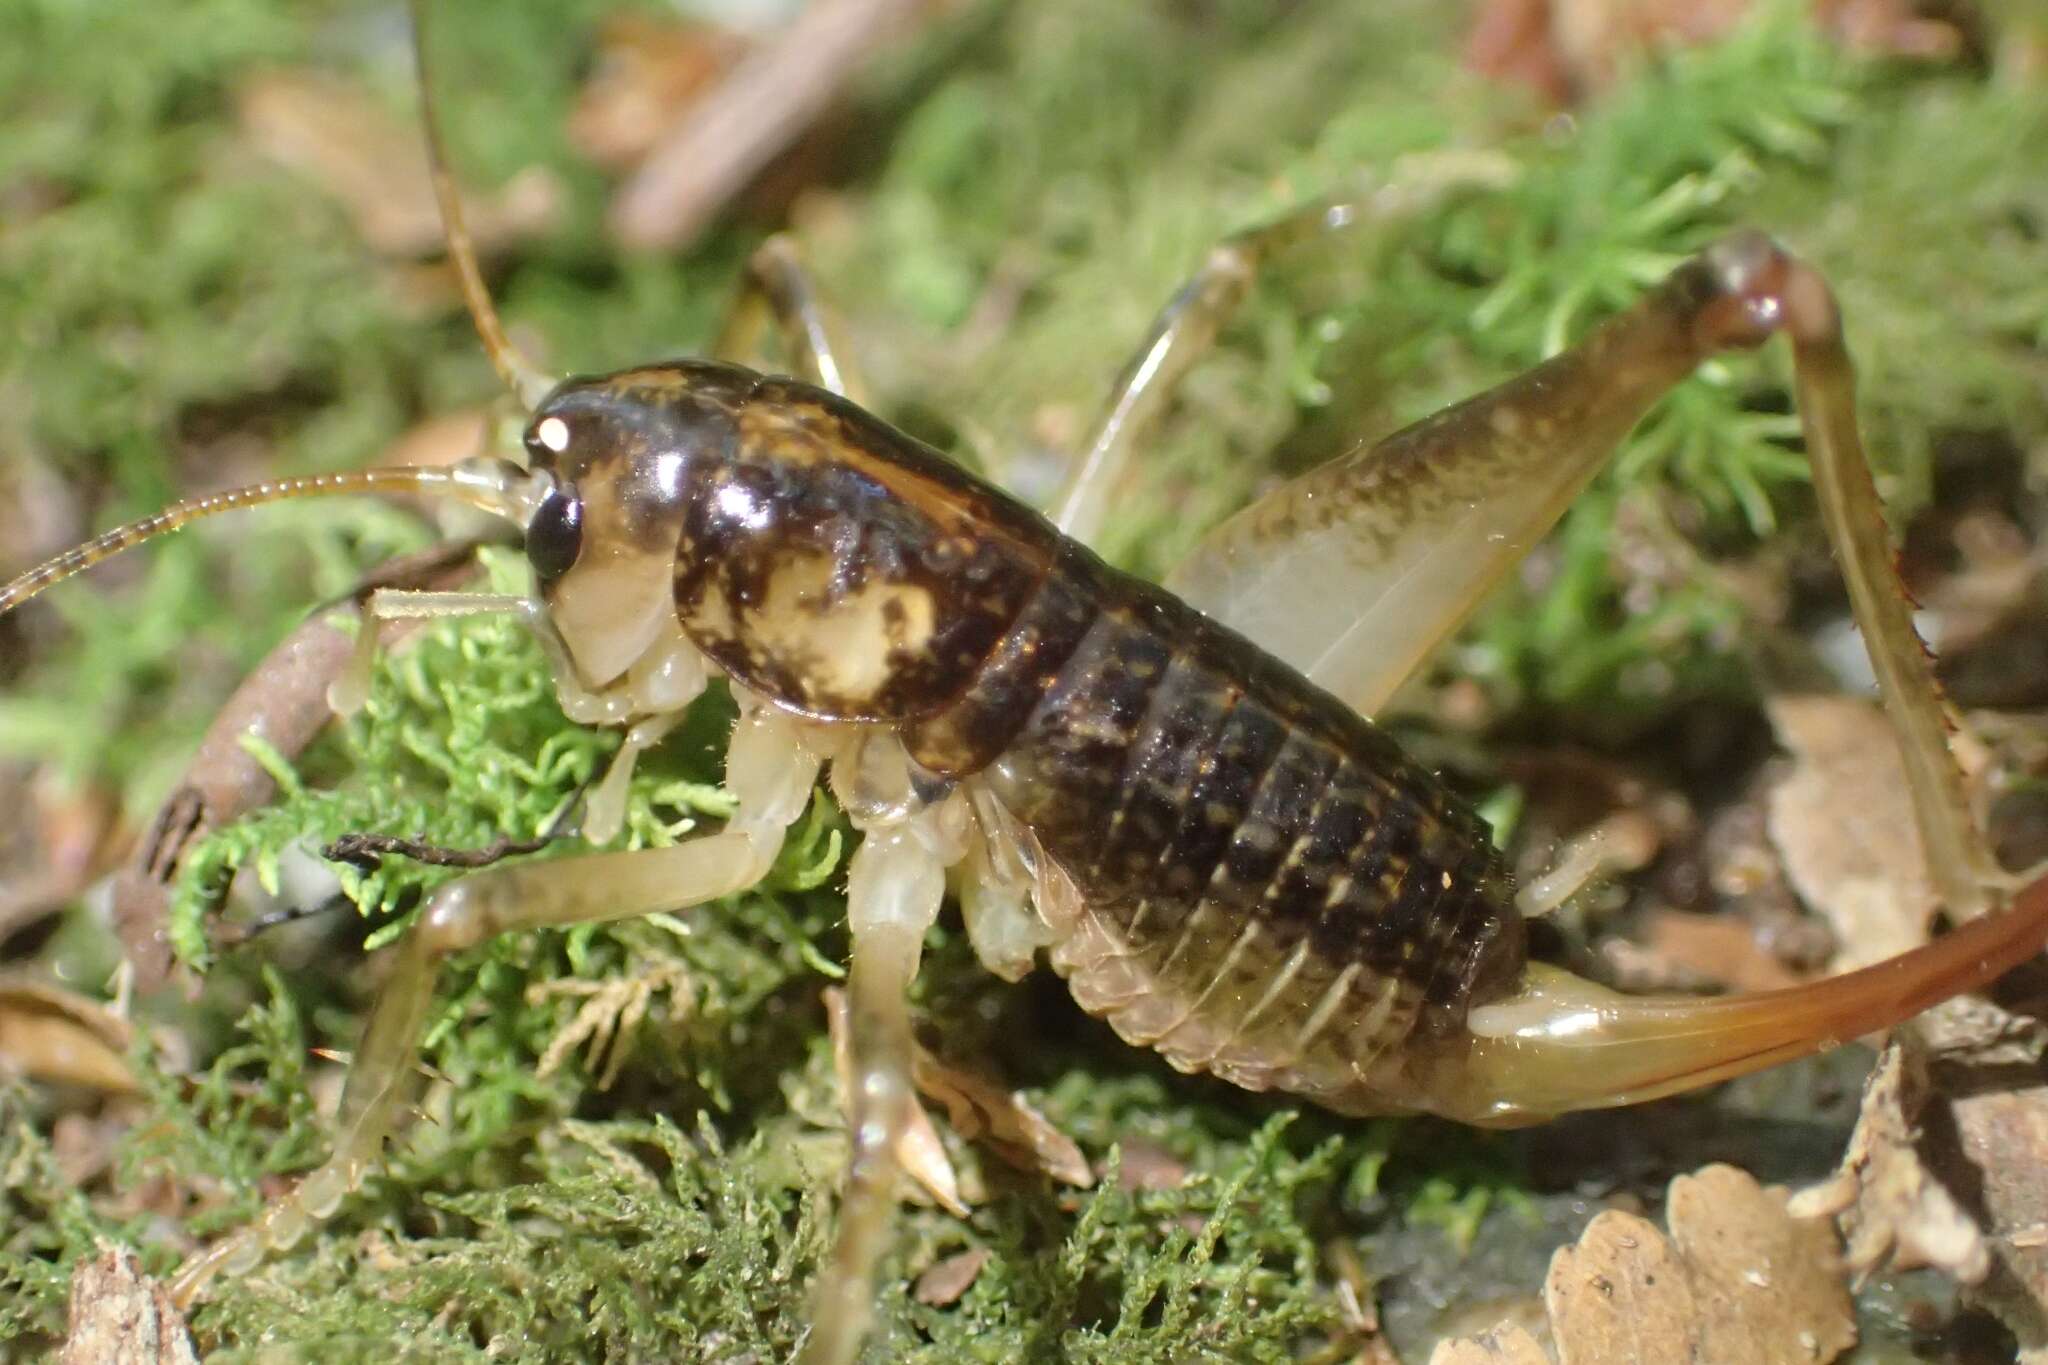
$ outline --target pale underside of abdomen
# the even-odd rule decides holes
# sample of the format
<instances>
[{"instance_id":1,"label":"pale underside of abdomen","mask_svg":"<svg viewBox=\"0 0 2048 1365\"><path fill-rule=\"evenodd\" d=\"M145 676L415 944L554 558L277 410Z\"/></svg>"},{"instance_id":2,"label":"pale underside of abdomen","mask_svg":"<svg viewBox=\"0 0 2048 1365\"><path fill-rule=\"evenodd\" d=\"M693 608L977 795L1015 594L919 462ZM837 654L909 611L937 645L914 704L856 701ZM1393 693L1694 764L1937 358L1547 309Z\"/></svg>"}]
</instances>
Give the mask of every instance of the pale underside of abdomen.
<instances>
[{"instance_id":1,"label":"pale underside of abdomen","mask_svg":"<svg viewBox=\"0 0 2048 1365\"><path fill-rule=\"evenodd\" d=\"M1074 895L1063 908L1047 907L1056 935L1048 956L1082 1009L1108 1022L1127 1042L1156 1050L1180 1071L1207 1072L1248 1090L1284 1090L1343 1113L1404 1113L1404 1053L1421 1013L1423 992L1396 977L1380 975L1359 962L1335 964L1314 950L1306 936L1284 942L1271 925L1242 919L1204 900L1162 932L1151 931L1168 918L1147 902L1115 906L1087 905Z\"/></svg>"}]
</instances>

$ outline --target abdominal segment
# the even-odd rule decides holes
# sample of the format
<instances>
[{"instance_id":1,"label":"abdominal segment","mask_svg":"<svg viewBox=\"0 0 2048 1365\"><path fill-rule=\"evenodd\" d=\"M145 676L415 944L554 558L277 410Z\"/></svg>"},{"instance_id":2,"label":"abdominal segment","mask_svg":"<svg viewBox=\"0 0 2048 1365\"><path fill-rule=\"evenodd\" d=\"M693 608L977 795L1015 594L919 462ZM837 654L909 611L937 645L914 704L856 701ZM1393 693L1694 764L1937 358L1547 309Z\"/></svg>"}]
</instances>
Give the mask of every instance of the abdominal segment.
<instances>
[{"instance_id":1,"label":"abdominal segment","mask_svg":"<svg viewBox=\"0 0 2048 1365\"><path fill-rule=\"evenodd\" d=\"M979 783L1028 831L1070 895L1040 907L1056 937L1050 957L1083 1008L1109 1021L1126 1040L1156 1048L1180 1069L1209 1071L1246 1088L1290 1090L1342 1111L1387 1112L1427 1106L1408 1079L1411 1045L1458 1032L1471 1005L1503 994L1520 974L1525 947L1508 880L1483 822L1372 725L1236 635L1160 591L1075 553L1056 566L976 679L953 703L904 735L920 764Z\"/></svg>"}]
</instances>

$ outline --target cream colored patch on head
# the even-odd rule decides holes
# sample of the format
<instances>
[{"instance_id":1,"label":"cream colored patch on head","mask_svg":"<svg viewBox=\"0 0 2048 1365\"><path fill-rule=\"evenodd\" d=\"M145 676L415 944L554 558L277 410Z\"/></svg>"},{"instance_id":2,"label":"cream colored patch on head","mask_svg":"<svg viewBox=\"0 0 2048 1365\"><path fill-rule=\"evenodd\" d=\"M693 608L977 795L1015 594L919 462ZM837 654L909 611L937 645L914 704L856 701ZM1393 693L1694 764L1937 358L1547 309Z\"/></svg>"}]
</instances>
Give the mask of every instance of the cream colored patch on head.
<instances>
[{"instance_id":1,"label":"cream colored patch on head","mask_svg":"<svg viewBox=\"0 0 2048 1365\"><path fill-rule=\"evenodd\" d=\"M553 586L548 595L549 614L589 685L601 688L613 682L647 651L673 616L672 565L664 556L621 553L608 558L581 563Z\"/></svg>"},{"instance_id":2,"label":"cream colored patch on head","mask_svg":"<svg viewBox=\"0 0 2048 1365\"><path fill-rule=\"evenodd\" d=\"M567 450L570 442L570 433L566 422L558 416L550 416L540 421L535 430L536 439L547 449L558 454Z\"/></svg>"},{"instance_id":3,"label":"cream colored patch on head","mask_svg":"<svg viewBox=\"0 0 2048 1365\"><path fill-rule=\"evenodd\" d=\"M935 623L935 608L929 592L913 585L876 582L830 600L834 563L829 556L809 556L791 561L772 575L759 609L749 613L743 628L757 653L786 661L817 694L847 703L874 699L893 677L892 658L920 654L929 646Z\"/></svg>"}]
</instances>

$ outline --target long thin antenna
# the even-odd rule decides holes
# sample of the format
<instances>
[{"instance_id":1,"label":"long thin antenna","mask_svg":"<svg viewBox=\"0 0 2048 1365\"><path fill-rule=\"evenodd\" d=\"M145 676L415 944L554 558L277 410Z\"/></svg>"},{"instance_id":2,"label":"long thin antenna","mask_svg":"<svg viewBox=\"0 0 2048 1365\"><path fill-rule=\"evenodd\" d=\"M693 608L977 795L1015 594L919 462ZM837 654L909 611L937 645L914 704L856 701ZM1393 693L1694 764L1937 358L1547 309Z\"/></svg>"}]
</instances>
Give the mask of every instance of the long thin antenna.
<instances>
[{"instance_id":1,"label":"long thin antenna","mask_svg":"<svg viewBox=\"0 0 2048 1365\"><path fill-rule=\"evenodd\" d=\"M421 114L431 180L443 223L448 255L458 272L465 301L490 362L524 408L531 411L552 386L552 381L523 355L506 335L484 282L462 210L458 189L450 172L434 106L426 37L426 0L411 0L410 7Z\"/></svg>"},{"instance_id":2,"label":"long thin antenna","mask_svg":"<svg viewBox=\"0 0 2048 1365\"><path fill-rule=\"evenodd\" d=\"M515 466L495 460L474 460L450 467L394 467L321 474L262 482L184 501L103 534L58 555L0 587L0 616L55 584L158 535L169 533L192 521L243 507L300 497L383 492L407 492L456 497L497 514L523 521L525 509L519 491L525 475Z\"/></svg>"}]
</instances>

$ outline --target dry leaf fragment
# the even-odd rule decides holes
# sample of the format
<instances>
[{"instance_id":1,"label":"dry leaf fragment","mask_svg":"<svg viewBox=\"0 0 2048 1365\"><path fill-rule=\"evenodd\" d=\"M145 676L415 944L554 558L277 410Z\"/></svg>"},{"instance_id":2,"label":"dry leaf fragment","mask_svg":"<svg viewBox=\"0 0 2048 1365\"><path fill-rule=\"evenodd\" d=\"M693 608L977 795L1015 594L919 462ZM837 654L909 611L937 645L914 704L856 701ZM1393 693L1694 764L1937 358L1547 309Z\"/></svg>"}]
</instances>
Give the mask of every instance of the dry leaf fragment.
<instances>
[{"instance_id":1,"label":"dry leaf fragment","mask_svg":"<svg viewBox=\"0 0 2048 1365\"><path fill-rule=\"evenodd\" d=\"M1142 1137L1132 1137L1118 1142L1121 1158L1117 1171L1118 1183L1121 1188L1133 1191L1167 1191L1181 1189L1190 1178L1190 1167L1165 1147Z\"/></svg>"},{"instance_id":2,"label":"dry leaf fragment","mask_svg":"<svg viewBox=\"0 0 2048 1365\"><path fill-rule=\"evenodd\" d=\"M570 142L586 157L609 170L628 170L646 156L662 135L716 81L725 75L747 50L743 35L696 18L625 13L607 17L599 31L597 57L566 124Z\"/></svg>"},{"instance_id":3,"label":"dry leaf fragment","mask_svg":"<svg viewBox=\"0 0 2048 1365\"><path fill-rule=\"evenodd\" d=\"M65 908L98 876L110 857L117 856L122 837L112 796L94 788L78 789L59 779L54 769L35 769L10 764L0 767L0 808L11 816L0 832L0 941L18 929Z\"/></svg>"},{"instance_id":4,"label":"dry leaf fragment","mask_svg":"<svg viewBox=\"0 0 2048 1365\"><path fill-rule=\"evenodd\" d=\"M1693 1360L1693 1331L1700 1312L1679 1256L1654 1225L1635 1215L1609 1210L1595 1216L1576 1245L1559 1249L1552 1261L1543 1292L1555 1335L1560 1365L1620 1365L1625 1362Z\"/></svg>"},{"instance_id":5,"label":"dry leaf fragment","mask_svg":"<svg viewBox=\"0 0 2048 1365\"><path fill-rule=\"evenodd\" d=\"M1741 916L1657 909L1645 916L1644 941L1639 945L1615 938L1601 948L1629 988L1670 989L1673 983L1702 983L1737 992L1772 990L1793 986L1803 980L1760 942L1757 928Z\"/></svg>"},{"instance_id":6,"label":"dry leaf fragment","mask_svg":"<svg viewBox=\"0 0 2048 1365\"><path fill-rule=\"evenodd\" d=\"M1896 734L1877 705L1851 696L1812 695L1773 698L1766 707L1780 742L1794 758L1794 769L1769 797L1768 829L1793 886L1806 903L1830 921L1842 946L1833 970L1849 971L1922 946L1938 902L1930 881Z\"/></svg>"},{"instance_id":7,"label":"dry leaf fragment","mask_svg":"<svg viewBox=\"0 0 2048 1365\"><path fill-rule=\"evenodd\" d=\"M2014 1334L2023 1350L2048 1358L2048 1085L2020 1091L1971 1095L1953 1103L1953 1116L1962 1156L1981 1182L1977 1193L1991 1226L1989 1245L1995 1271L1970 1296L1994 1312Z\"/></svg>"},{"instance_id":8,"label":"dry leaf fragment","mask_svg":"<svg viewBox=\"0 0 2048 1365\"><path fill-rule=\"evenodd\" d=\"M612 230L623 243L638 249L676 249L688 243L725 204L830 108L874 52L901 34L934 5L932 0L820 0L807 6L782 32L752 52L718 83L688 105L647 154L640 168L619 191L609 211Z\"/></svg>"},{"instance_id":9,"label":"dry leaf fragment","mask_svg":"<svg viewBox=\"0 0 2048 1365\"><path fill-rule=\"evenodd\" d=\"M2009 1013L1984 1000L1957 1000L1936 1009L1923 1028L1947 1092L1962 1098L1935 1100L1947 1107L1945 1122L1936 1125L1949 1140L1931 1144L1927 1159L1935 1174L1964 1195L1986 1224L1990 1273L1967 1296L1996 1314L2019 1340L2023 1357L2048 1361L2048 1082L2042 1066L2048 1050L2048 1025L2032 1017ZM2031 1079L2032 1083L2009 1089L2015 1076Z\"/></svg>"},{"instance_id":10,"label":"dry leaf fragment","mask_svg":"<svg viewBox=\"0 0 2048 1365\"><path fill-rule=\"evenodd\" d=\"M1714 1165L1671 1182L1667 1216L1671 1238L1688 1265L1701 1317L1696 1329L1701 1361L1816 1361L1832 1359L1855 1342L1855 1330L1834 1233L1824 1220L1791 1217L1783 1190L1764 1190L1746 1173L1728 1165Z\"/></svg>"},{"instance_id":11,"label":"dry leaf fragment","mask_svg":"<svg viewBox=\"0 0 2048 1365\"><path fill-rule=\"evenodd\" d=\"M239 118L247 140L271 159L314 180L342 203L368 246L382 254L407 260L433 255L443 248L443 231L419 134L392 119L383 106L356 87L308 71L278 70L250 79L239 92ZM546 230L559 214L563 192L553 176L536 167L520 174L495 196L465 194L466 214L475 244L487 254L496 247Z\"/></svg>"},{"instance_id":12,"label":"dry leaf fragment","mask_svg":"<svg viewBox=\"0 0 2048 1365\"><path fill-rule=\"evenodd\" d=\"M78 1262L72 1280L67 1339L57 1359L60 1365L199 1365L185 1321L162 1286L143 1272L133 1252L102 1242L96 1257Z\"/></svg>"},{"instance_id":13,"label":"dry leaf fragment","mask_svg":"<svg viewBox=\"0 0 2048 1365\"><path fill-rule=\"evenodd\" d=\"M1668 1196L1670 1237L1639 1216L1611 1209L1595 1216L1577 1243L1556 1252L1543 1289L1558 1365L1638 1365L1645 1362L1692 1362L1696 1365L1826 1365L1855 1343L1849 1294L1840 1279L1834 1234L1825 1222L1793 1216L1783 1189L1759 1187L1749 1173L1716 1164L1674 1180ZM1485 1335L1439 1344L1430 1365L1537 1365L1545 1359L1534 1335L1505 1322Z\"/></svg>"},{"instance_id":14,"label":"dry leaf fragment","mask_svg":"<svg viewBox=\"0 0 2048 1365\"><path fill-rule=\"evenodd\" d=\"M913 1286L913 1297L918 1303L932 1307L944 1307L958 1301L973 1284L992 1255L987 1247L974 1247L938 1261L919 1275Z\"/></svg>"},{"instance_id":15,"label":"dry leaf fragment","mask_svg":"<svg viewBox=\"0 0 2048 1365\"><path fill-rule=\"evenodd\" d=\"M1643 55L1668 48L1706 45L1727 36L1756 6L1752 0L1488 0L1480 8L1465 49L1465 65L1483 75L1529 87L1549 101L1562 106L1580 102L1608 88ZM1970 35L1960 24L1941 17L1922 17L1912 0L1810 0L1815 22L1836 41L1855 52L1930 62L1953 62L1970 49Z\"/></svg>"},{"instance_id":16,"label":"dry leaf fragment","mask_svg":"<svg viewBox=\"0 0 2048 1365\"><path fill-rule=\"evenodd\" d=\"M172 961L166 926L173 883L185 850L199 837L270 801L277 788L269 772L243 745L252 734L288 759L297 757L333 718L328 689L351 663L355 640L319 610L271 650L224 701L176 786L150 822L129 864L113 877L113 919L140 990L147 993L167 980ZM477 541L460 539L395 557L375 567L357 584L357 596L379 587L455 588L473 574ZM418 621L395 621L380 627L379 646L386 649L421 626ZM418 463L418 459L387 459L385 463Z\"/></svg>"},{"instance_id":17,"label":"dry leaf fragment","mask_svg":"<svg viewBox=\"0 0 2048 1365\"><path fill-rule=\"evenodd\" d=\"M1094 1173L1078 1146L1018 1092L1007 1090L977 1074L948 1065L921 1046L913 1054L913 1078L920 1092L944 1105L953 1128L965 1139L985 1143L1008 1163L1027 1172L1042 1173L1071 1186L1086 1188L1094 1183Z\"/></svg>"},{"instance_id":18,"label":"dry leaf fragment","mask_svg":"<svg viewBox=\"0 0 2048 1365\"><path fill-rule=\"evenodd\" d=\"M1916 1148L1916 1121L1927 1097L1926 1066L1917 1048L1896 1037L1885 1049L1866 1087L1858 1121L1839 1171L1829 1180L1799 1193L1791 1204L1796 1217L1835 1216L1846 1241L1846 1264L1859 1281L1881 1268L1902 1270L1925 1266L1937 1267L1966 1285L1980 1282L1990 1269L1990 1252L1977 1225L1923 1163Z\"/></svg>"},{"instance_id":19,"label":"dry leaf fragment","mask_svg":"<svg viewBox=\"0 0 2048 1365\"><path fill-rule=\"evenodd\" d=\"M1012 1166L1083 1188L1093 1185L1094 1173L1077 1145L1019 1093L1008 1091L981 1076L945 1063L913 1039L912 1076L916 1091L946 1107L950 1124L963 1139L984 1144ZM906 1171L942 1206L961 1217L968 1216L956 1175L923 1105L914 1105L911 1124L896 1152ZM830 988L823 993L842 1094L852 1093L844 992Z\"/></svg>"},{"instance_id":20,"label":"dry leaf fragment","mask_svg":"<svg viewBox=\"0 0 2048 1365\"><path fill-rule=\"evenodd\" d=\"M121 1095L137 1089L125 1056L132 1034L127 1020L109 1008L75 992L39 981L12 980L0 983L0 1067L43 1081L81 1085Z\"/></svg>"}]
</instances>

